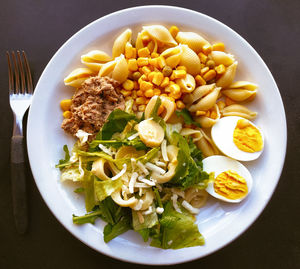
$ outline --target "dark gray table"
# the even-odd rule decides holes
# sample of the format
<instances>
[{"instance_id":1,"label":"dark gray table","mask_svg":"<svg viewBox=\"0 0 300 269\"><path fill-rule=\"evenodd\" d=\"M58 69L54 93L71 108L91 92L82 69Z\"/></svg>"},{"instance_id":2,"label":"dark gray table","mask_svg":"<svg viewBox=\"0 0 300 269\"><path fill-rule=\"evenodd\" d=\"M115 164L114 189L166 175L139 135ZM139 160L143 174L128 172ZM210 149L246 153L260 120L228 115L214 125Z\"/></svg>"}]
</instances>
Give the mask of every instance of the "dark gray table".
<instances>
[{"instance_id":1,"label":"dark gray table","mask_svg":"<svg viewBox=\"0 0 300 269\"><path fill-rule=\"evenodd\" d=\"M47 63L59 47L72 35L87 24L102 16L120 9L143 4L170 4L193 9L211 16L226 24L244 37L258 52L271 70L280 90L285 106L288 124L288 146L285 166L279 183L273 197L267 207L250 229L227 247L205 258L185 264L174 266L174 268L250 268L300 268L300 177L299 168L300 98L299 88L300 82L300 0L278 0L186 1L66 1L2 0L0 10L0 74L0 116L0 170L2 175L0 181L0 268L121 268L142 268L142 266L124 263L99 254L76 239L55 219L40 196L29 170L28 191L30 214L30 226L27 235L21 236L16 233L13 219L9 172L9 147L12 128L12 115L8 104L7 71L5 51L13 49L24 49L29 56L34 79L36 83ZM278 133L282 130L278 125Z\"/></svg>"}]
</instances>

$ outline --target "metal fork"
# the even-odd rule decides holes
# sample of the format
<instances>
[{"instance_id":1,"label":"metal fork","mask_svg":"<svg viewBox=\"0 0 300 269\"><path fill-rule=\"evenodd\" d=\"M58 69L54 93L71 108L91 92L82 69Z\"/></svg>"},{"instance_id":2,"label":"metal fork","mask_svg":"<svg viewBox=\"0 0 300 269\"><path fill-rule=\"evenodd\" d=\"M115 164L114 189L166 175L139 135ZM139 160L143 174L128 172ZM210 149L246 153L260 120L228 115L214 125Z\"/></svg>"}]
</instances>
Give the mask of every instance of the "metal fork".
<instances>
[{"instance_id":1,"label":"metal fork","mask_svg":"<svg viewBox=\"0 0 300 269\"><path fill-rule=\"evenodd\" d=\"M16 228L19 233L22 234L26 232L28 225L28 211L27 206L26 183L26 176L24 152L24 142L22 121L25 113L31 103L33 94L33 87L31 74L27 58L24 51L17 51L16 56L13 50L11 54L7 51L8 70L9 78L9 99L14 118L14 122L13 135L11 139L11 178L14 216Z\"/></svg>"}]
</instances>

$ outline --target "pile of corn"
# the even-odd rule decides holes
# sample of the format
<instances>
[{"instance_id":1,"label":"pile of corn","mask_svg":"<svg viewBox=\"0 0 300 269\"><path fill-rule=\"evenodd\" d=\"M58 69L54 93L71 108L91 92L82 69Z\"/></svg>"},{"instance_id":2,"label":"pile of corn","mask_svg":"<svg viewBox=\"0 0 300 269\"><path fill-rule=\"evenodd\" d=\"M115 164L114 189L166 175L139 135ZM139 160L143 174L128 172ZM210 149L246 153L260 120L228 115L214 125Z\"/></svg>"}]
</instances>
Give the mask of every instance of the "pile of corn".
<instances>
[{"instance_id":1,"label":"pile of corn","mask_svg":"<svg viewBox=\"0 0 300 269\"><path fill-rule=\"evenodd\" d=\"M127 100L132 98L134 102L133 110L143 112L150 99L155 95L168 97L175 102L178 109L183 109L185 105L182 100L185 94L180 87L175 81L177 79L185 78L187 74L185 66L177 66L175 70L165 64L166 62L163 56L155 52L151 53L151 48L147 48L147 43L151 40L143 40L145 47L137 51L134 47L126 47L125 55L130 73L127 80L123 83L121 92ZM213 83L225 72L226 68L223 64L216 66L213 60L208 56L213 50L224 51L225 47L223 43L215 43L217 44L203 46L202 50L198 55L201 62L201 72L194 77L197 86ZM173 37L175 37L179 30L176 26L172 26L169 30Z\"/></svg>"}]
</instances>

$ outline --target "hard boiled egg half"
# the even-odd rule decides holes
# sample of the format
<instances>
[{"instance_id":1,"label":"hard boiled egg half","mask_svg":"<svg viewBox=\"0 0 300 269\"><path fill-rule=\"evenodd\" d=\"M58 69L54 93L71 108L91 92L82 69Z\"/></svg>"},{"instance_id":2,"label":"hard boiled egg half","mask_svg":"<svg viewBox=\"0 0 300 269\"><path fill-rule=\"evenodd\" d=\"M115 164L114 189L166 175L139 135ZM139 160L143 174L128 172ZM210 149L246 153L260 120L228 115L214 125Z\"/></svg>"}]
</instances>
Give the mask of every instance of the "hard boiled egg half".
<instances>
[{"instance_id":1,"label":"hard boiled egg half","mask_svg":"<svg viewBox=\"0 0 300 269\"><path fill-rule=\"evenodd\" d=\"M203 170L209 173L214 173L214 180L209 182L206 190L208 193L216 198L226 202L237 203L243 200L251 191L253 182L252 177L250 173L246 167L239 162L228 157L216 155L205 158L203 161Z\"/></svg>"},{"instance_id":2,"label":"hard boiled egg half","mask_svg":"<svg viewBox=\"0 0 300 269\"><path fill-rule=\"evenodd\" d=\"M215 144L225 155L237 160L244 161L250 161L258 158L263 151L264 143L264 139L262 131L255 124L248 120L241 117L235 116L222 117L212 128L211 135L213 140Z\"/></svg>"}]
</instances>

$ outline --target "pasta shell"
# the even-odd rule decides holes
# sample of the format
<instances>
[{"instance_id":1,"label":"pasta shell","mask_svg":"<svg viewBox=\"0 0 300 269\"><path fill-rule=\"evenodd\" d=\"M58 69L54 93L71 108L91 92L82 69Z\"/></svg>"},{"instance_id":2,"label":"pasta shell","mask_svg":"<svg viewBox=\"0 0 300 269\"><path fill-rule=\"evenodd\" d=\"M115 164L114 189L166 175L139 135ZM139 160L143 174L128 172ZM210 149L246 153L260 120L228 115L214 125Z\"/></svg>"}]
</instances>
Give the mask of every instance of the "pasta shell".
<instances>
[{"instance_id":1,"label":"pasta shell","mask_svg":"<svg viewBox=\"0 0 300 269\"><path fill-rule=\"evenodd\" d=\"M160 42L169 46L176 46L177 44L177 43L172 36L168 30L168 29L163 26L159 25L154 25L150 26L144 26L143 29L154 39Z\"/></svg>"},{"instance_id":2,"label":"pasta shell","mask_svg":"<svg viewBox=\"0 0 300 269\"><path fill-rule=\"evenodd\" d=\"M238 104L234 104L229 106L228 106L224 108L222 112L222 116L239 116L245 118L249 120L256 118L257 114L257 112L252 111L245 107L245 106Z\"/></svg>"},{"instance_id":3,"label":"pasta shell","mask_svg":"<svg viewBox=\"0 0 300 269\"><path fill-rule=\"evenodd\" d=\"M162 52L161 56L163 56L166 62L166 64L172 68L175 68L179 63L181 59L182 52L182 48L181 46L177 46L175 47L169 48Z\"/></svg>"},{"instance_id":4,"label":"pasta shell","mask_svg":"<svg viewBox=\"0 0 300 269\"><path fill-rule=\"evenodd\" d=\"M127 200L123 199L121 194L122 190L121 189L117 191L116 191L111 194L111 197L114 201L116 203L122 207L133 207L138 203L138 199L133 196Z\"/></svg>"},{"instance_id":5,"label":"pasta shell","mask_svg":"<svg viewBox=\"0 0 300 269\"><path fill-rule=\"evenodd\" d=\"M107 76L111 77L111 75L116 65L116 60L115 60L108 62L102 65L101 69L99 71L98 75L101 77Z\"/></svg>"},{"instance_id":6,"label":"pasta shell","mask_svg":"<svg viewBox=\"0 0 300 269\"><path fill-rule=\"evenodd\" d=\"M125 54L125 46L127 42L130 42L132 34L132 33L131 29L126 29L122 34L118 36L114 42L112 50L112 54L113 58L120 56L121 54Z\"/></svg>"},{"instance_id":7,"label":"pasta shell","mask_svg":"<svg viewBox=\"0 0 300 269\"><path fill-rule=\"evenodd\" d=\"M176 79L175 81L180 87L182 92L186 93L190 93L194 91L196 84L195 80L193 76L189 74L187 74L185 78L180 79Z\"/></svg>"},{"instance_id":8,"label":"pasta shell","mask_svg":"<svg viewBox=\"0 0 300 269\"><path fill-rule=\"evenodd\" d=\"M116 154L115 158L117 159L128 158L137 158L145 154L145 151L142 150L138 151L133 147L131 146L123 146L121 147L120 147Z\"/></svg>"},{"instance_id":9,"label":"pasta shell","mask_svg":"<svg viewBox=\"0 0 300 269\"><path fill-rule=\"evenodd\" d=\"M204 116L195 117L194 120L200 124L202 128L209 128L213 126L220 118L220 113L219 108L217 104L215 104L212 111L214 111L216 115L216 118L214 119L210 117Z\"/></svg>"},{"instance_id":10,"label":"pasta shell","mask_svg":"<svg viewBox=\"0 0 300 269\"><path fill-rule=\"evenodd\" d=\"M214 84L207 84L209 85L205 85L197 87L194 91L190 94L185 95L183 101L188 104L191 104L198 100L209 93L214 89L216 85Z\"/></svg>"},{"instance_id":11,"label":"pasta shell","mask_svg":"<svg viewBox=\"0 0 300 269\"><path fill-rule=\"evenodd\" d=\"M180 133L183 136L191 136L193 137L193 141L194 143L202 138L203 135L202 134L200 130L198 130L190 128L183 128Z\"/></svg>"},{"instance_id":12,"label":"pasta shell","mask_svg":"<svg viewBox=\"0 0 300 269\"><path fill-rule=\"evenodd\" d=\"M221 89L220 87L216 87L213 91L208 94L204 97L200 99L200 101L195 104L191 106L190 106L188 110L191 112L195 112L198 110L205 111L211 108L215 105Z\"/></svg>"},{"instance_id":13,"label":"pasta shell","mask_svg":"<svg viewBox=\"0 0 300 269\"><path fill-rule=\"evenodd\" d=\"M111 57L109 55L102 51L98 50L93 50L89 52L88 53L81 56L81 62L87 66L92 70L97 71L99 71L102 65L107 62L111 61Z\"/></svg>"},{"instance_id":14,"label":"pasta shell","mask_svg":"<svg viewBox=\"0 0 300 269\"><path fill-rule=\"evenodd\" d=\"M178 32L178 33L175 39L179 43L187 45L194 51L198 54L202 49L203 46L205 45L209 45L209 42L203 38L203 37L196 33L192 32Z\"/></svg>"},{"instance_id":15,"label":"pasta shell","mask_svg":"<svg viewBox=\"0 0 300 269\"><path fill-rule=\"evenodd\" d=\"M147 190L145 194L144 193L140 200L142 200L142 207L138 209L141 210L145 210L149 208L149 206L151 206L153 202L155 196L153 191L151 190ZM134 207L133 208L134 210Z\"/></svg>"},{"instance_id":16,"label":"pasta shell","mask_svg":"<svg viewBox=\"0 0 300 269\"><path fill-rule=\"evenodd\" d=\"M200 60L197 54L191 49L186 45L182 45L182 52L181 59L179 64L185 66L187 69L187 71L189 74L196 75L200 72L201 69Z\"/></svg>"},{"instance_id":17,"label":"pasta shell","mask_svg":"<svg viewBox=\"0 0 300 269\"><path fill-rule=\"evenodd\" d=\"M81 85L86 79L95 74L93 71L87 68L78 68L74 70L73 70L64 80L65 85L75 87L77 88L81 86Z\"/></svg>"},{"instance_id":18,"label":"pasta shell","mask_svg":"<svg viewBox=\"0 0 300 269\"><path fill-rule=\"evenodd\" d=\"M194 207L196 208L200 208L204 206L207 200L208 194L205 190L201 190L197 188L188 188L190 189L185 190L185 200L189 203Z\"/></svg>"},{"instance_id":19,"label":"pasta shell","mask_svg":"<svg viewBox=\"0 0 300 269\"><path fill-rule=\"evenodd\" d=\"M115 166L111 163L110 163L106 160L102 158L99 159L93 162L92 168L91 172L99 178L99 179L104 180L111 180L111 179L107 174L109 171L114 175L118 173L119 172Z\"/></svg>"},{"instance_id":20,"label":"pasta shell","mask_svg":"<svg viewBox=\"0 0 300 269\"><path fill-rule=\"evenodd\" d=\"M235 76L237 65L238 64L236 60L233 64L226 68L226 70L224 74L217 80L216 85L219 87L225 88L231 84L232 84L233 81Z\"/></svg>"},{"instance_id":21,"label":"pasta shell","mask_svg":"<svg viewBox=\"0 0 300 269\"><path fill-rule=\"evenodd\" d=\"M135 46L137 50L138 50L145 47L143 40L144 39L148 39L148 38L150 39L149 35L147 34L145 30L141 31L143 32L138 33L136 41L136 45Z\"/></svg>"},{"instance_id":22,"label":"pasta shell","mask_svg":"<svg viewBox=\"0 0 300 269\"><path fill-rule=\"evenodd\" d=\"M227 96L231 99L235 101L240 101L238 102L244 101L248 99L250 99L252 100L255 96L257 92L257 85L246 81L238 81L234 83L230 85L229 85L227 89L222 91L223 94Z\"/></svg>"},{"instance_id":23,"label":"pasta shell","mask_svg":"<svg viewBox=\"0 0 300 269\"><path fill-rule=\"evenodd\" d=\"M219 152L215 145L214 144L211 138L206 135L206 134L202 129L198 129L201 131L202 137L199 141L196 142L197 146L202 152L204 156L205 157L206 157L219 154Z\"/></svg>"},{"instance_id":24,"label":"pasta shell","mask_svg":"<svg viewBox=\"0 0 300 269\"><path fill-rule=\"evenodd\" d=\"M212 51L210 55L212 59L215 63L217 65L218 65L222 64L226 66L230 66L234 61L234 56L221 51Z\"/></svg>"}]
</instances>

